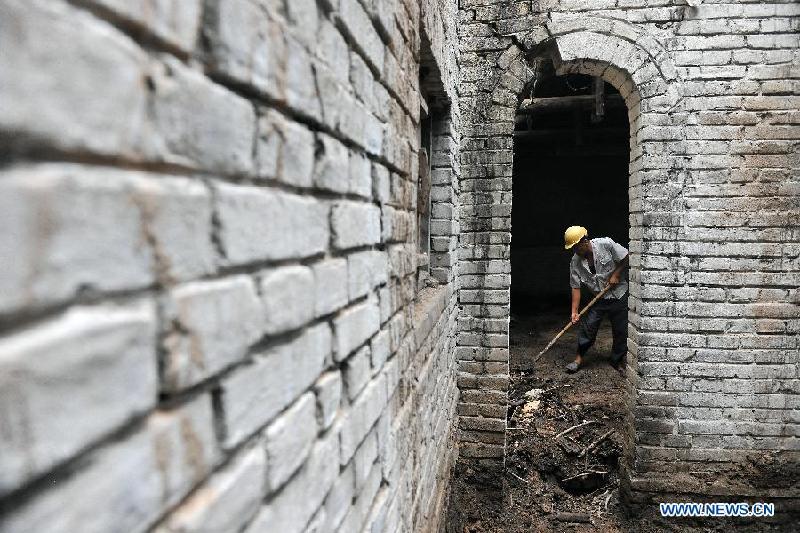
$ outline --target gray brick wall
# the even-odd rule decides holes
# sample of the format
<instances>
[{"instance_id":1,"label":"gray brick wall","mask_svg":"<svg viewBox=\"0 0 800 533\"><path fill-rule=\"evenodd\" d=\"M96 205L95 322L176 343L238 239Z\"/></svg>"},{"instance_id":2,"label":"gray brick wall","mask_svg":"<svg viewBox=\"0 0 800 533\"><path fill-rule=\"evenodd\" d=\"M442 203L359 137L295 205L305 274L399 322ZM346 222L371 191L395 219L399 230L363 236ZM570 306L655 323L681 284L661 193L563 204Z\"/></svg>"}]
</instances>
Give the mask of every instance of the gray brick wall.
<instances>
[{"instance_id":1,"label":"gray brick wall","mask_svg":"<svg viewBox=\"0 0 800 533\"><path fill-rule=\"evenodd\" d=\"M463 139L461 161L460 316L457 354L463 427L471 426L460 453L477 457L503 457L502 437L508 354L509 243L510 213L490 210L489 205L510 204L513 118L522 87L534 75L528 60L541 53L554 55L558 74L573 72L601 76L620 90L628 106L631 125L630 201L631 278L629 360L630 439L636 444L627 462L633 495L646 499L651 492L683 492L798 498L797 488L768 489L763 482L781 465L800 461L800 392L798 388L800 252L798 188L798 109L800 90L798 63L800 8L796 2L706 1L692 9L683 1L564 0L560 1L461 0L459 18Z\"/></svg>"},{"instance_id":2,"label":"gray brick wall","mask_svg":"<svg viewBox=\"0 0 800 533\"><path fill-rule=\"evenodd\" d=\"M0 527L1 531L100 532L424 531L438 528L456 448L456 317L455 261L460 114L456 90L456 2L396 0L86 0L0 1L0 146L0 259ZM417 284L416 211L420 108L420 51L423 41L437 71L438 91L447 108L435 132L432 286Z\"/></svg>"},{"instance_id":3,"label":"gray brick wall","mask_svg":"<svg viewBox=\"0 0 800 533\"><path fill-rule=\"evenodd\" d=\"M676 487L702 493L798 497L792 490L765 491L757 478L798 459L800 233L797 226L798 5L793 2L710 2L691 10L680 0L627 1L393 0L6 0L0 3L0 226L0 528L4 531L434 531L441 522L449 469L456 457L493 461L503 458L508 361L511 128L520 90L529 77L527 50L556 50L559 71L602 75L624 94L631 118L631 299L630 440L636 444L627 464L635 496ZM436 99L430 158L430 252L418 254L417 202L421 92ZM743 462L755 465L756 478L741 476ZM436 74L420 85L420 66Z\"/></svg>"}]
</instances>

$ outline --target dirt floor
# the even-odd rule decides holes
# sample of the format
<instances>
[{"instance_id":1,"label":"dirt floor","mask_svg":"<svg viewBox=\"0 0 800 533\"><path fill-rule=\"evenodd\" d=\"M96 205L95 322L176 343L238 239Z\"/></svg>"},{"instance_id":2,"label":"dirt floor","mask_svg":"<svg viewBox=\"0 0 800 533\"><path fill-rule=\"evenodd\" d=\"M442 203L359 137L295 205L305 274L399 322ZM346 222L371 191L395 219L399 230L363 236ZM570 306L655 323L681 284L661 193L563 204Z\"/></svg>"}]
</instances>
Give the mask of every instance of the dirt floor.
<instances>
[{"instance_id":1,"label":"dirt floor","mask_svg":"<svg viewBox=\"0 0 800 533\"><path fill-rule=\"evenodd\" d=\"M590 532L725 531L734 526L737 531L797 531L788 525L746 522L741 519L721 519L707 524L690 519L664 519L657 515L657 508L640 510L634 515L620 502L618 461L624 452L623 426L626 407L623 376L608 363L611 345L611 331L607 320L602 326L596 343L578 374L568 374L562 369L574 356L577 328L572 328L533 366L532 359L566 323L567 315L556 312L512 317L510 342L511 356L511 374L505 471L484 469L474 464L459 464L454 472L447 528L448 533L486 533L548 531Z\"/></svg>"}]
</instances>

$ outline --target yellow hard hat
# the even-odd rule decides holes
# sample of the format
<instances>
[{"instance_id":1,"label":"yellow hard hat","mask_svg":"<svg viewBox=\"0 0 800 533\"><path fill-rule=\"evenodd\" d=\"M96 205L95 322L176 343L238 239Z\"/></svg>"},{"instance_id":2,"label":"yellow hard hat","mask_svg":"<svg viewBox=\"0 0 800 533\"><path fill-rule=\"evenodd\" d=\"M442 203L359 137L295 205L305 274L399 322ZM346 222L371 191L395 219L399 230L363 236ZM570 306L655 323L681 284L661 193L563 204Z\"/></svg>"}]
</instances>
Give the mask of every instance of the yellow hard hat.
<instances>
[{"instance_id":1,"label":"yellow hard hat","mask_svg":"<svg viewBox=\"0 0 800 533\"><path fill-rule=\"evenodd\" d=\"M565 236L565 249L570 249L582 239L588 235L588 232L586 228L579 226L572 226L566 229Z\"/></svg>"}]
</instances>

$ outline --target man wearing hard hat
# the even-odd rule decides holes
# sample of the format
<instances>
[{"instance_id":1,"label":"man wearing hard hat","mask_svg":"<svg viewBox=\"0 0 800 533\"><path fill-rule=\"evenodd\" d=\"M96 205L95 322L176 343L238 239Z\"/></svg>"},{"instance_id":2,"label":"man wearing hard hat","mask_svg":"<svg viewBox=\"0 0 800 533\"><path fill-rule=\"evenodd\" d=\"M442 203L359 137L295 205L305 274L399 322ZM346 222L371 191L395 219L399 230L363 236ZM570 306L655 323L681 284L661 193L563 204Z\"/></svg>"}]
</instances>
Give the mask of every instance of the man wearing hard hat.
<instances>
[{"instance_id":1,"label":"man wearing hard hat","mask_svg":"<svg viewBox=\"0 0 800 533\"><path fill-rule=\"evenodd\" d=\"M601 320L607 316L611 322L613 338L611 364L618 369L622 369L627 351L627 307L628 284L627 278L628 250L611 239L606 237L589 239L587 229L580 226L570 226L565 233L565 249L574 251L570 266L571 308L571 320L573 324L580 322L576 359L565 367L568 372L577 372L582 364L584 356L595 341ZM595 294L600 292L607 286L611 287L581 318L578 312L581 294L581 284Z\"/></svg>"}]
</instances>

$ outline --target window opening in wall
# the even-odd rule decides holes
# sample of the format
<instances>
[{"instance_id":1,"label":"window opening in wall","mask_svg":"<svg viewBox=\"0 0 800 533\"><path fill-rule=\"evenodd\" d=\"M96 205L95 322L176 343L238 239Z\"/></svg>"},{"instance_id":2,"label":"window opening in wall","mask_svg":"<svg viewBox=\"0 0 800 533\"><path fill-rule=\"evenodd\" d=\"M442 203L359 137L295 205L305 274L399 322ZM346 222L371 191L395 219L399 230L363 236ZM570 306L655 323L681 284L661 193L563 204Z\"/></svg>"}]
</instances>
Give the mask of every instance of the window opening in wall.
<instances>
[{"instance_id":1,"label":"window opening in wall","mask_svg":"<svg viewBox=\"0 0 800 533\"><path fill-rule=\"evenodd\" d=\"M431 200L431 179L432 129L432 117L425 99L421 97L420 120L420 132L419 165L417 195L418 241L418 253L424 257L425 262L429 268L430 236Z\"/></svg>"},{"instance_id":2,"label":"window opening in wall","mask_svg":"<svg viewBox=\"0 0 800 533\"><path fill-rule=\"evenodd\" d=\"M510 375L508 426L518 429L507 433L507 463L533 468L528 452L551 457L561 474L557 482L547 471L536 477L544 494L557 489L548 483L558 484L578 504L581 493L602 491L615 474L584 474L615 471L624 444L626 400L625 377L611 365L612 327L607 315L602 321L596 339L576 374L567 371L566 366L576 358L579 332L592 333L589 322L571 327L539 361L534 361L539 351L571 320L570 265L574 251L565 249L565 229L574 225L586 227L590 239L608 237L627 250L629 234L629 122L627 107L616 88L596 77L578 74L557 75L550 61L536 66L537 79L524 89L516 117L513 139L511 270ZM596 239L593 266L598 273L617 257ZM627 325L627 299L616 302L614 324L618 331ZM581 308L594 296L584 287ZM567 439L553 437L574 425ZM553 428L550 435L531 428ZM599 304L606 312L613 307L607 302ZM575 454L569 449L574 442Z\"/></svg>"},{"instance_id":3,"label":"window opening in wall","mask_svg":"<svg viewBox=\"0 0 800 533\"><path fill-rule=\"evenodd\" d=\"M421 30L419 81L420 98L419 137L417 149L418 156L416 209L417 225L417 280L419 289L452 281L452 265L454 260L457 238L453 220L456 181L454 168L456 140L453 134L450 99L444 89L439 65L432 54L429 39Z\"/></svg>"}]
</instances>

